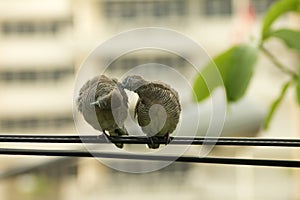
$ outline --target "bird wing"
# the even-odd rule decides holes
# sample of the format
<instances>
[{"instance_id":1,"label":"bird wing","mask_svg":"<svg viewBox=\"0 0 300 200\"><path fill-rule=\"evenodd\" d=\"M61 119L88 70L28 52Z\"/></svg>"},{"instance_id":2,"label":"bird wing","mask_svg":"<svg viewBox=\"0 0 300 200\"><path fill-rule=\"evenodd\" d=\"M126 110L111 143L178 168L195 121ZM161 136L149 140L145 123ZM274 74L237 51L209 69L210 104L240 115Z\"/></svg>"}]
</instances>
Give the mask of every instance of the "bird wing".
<instances>
[{"instance_id":1,"label":"bird wing","mask_svg":"<svg viewBox=\"0 0 300 200\"><path fill-rule=\"evenodd\" d=\"M83 107L82 107L84 103L85 99L85 98L87 95L89 91L92 84L93 83L95 82L95 78L94 78L90 80L89 80L85 83L84 84L81 88L79 92L79 97L77 99L76 104L78 109L82 114Z\"/></svg>"},{"instance_id":2,"label":"bird wing","mask_svg":"<svg viewBox=\"0 0 300 200\"><path fill-rule=\"evenodd\" d=\"M155 81L151 82L155 88L156 87L166 90L167 90L174 94L178 99L179 97L178 92L172 88L171 87L171 86L165 83L158 81Z\"/></svg>"},{"instance_id":3,"label":"bird wing","mask_svg":"<svg viewBox=\"0 0 300 200\"><path fill-rule=\"evenodd\" d=\"M149 106L151 105L146 105L140 98L137 102L135 109L135 117L137 117L138 122L139 126L143 127L148 125L149 124L151 120L149 114Z\"/></svg>"},{"instance_id":4,"label":"bird wing","mask_svg":"<svg viewBox=\"0 0 300 200\"><path fill-rule=\"evenodd\" d=\"M136 118L138 113L138 107L139 107L141 103L141 99L139 98L137 101L134 111L134 118Z\"/></svg>"},{"instance_id":5,"label":"bird wing","mask_svg":"<svg viewBox=\"0 0 300 200\"><path fill-rule=\"evenodd\" d=\"M104 75L100 75L99 77L98 75L97 85L96 87L95 100L99 97L103 97L109 94L115 89L117 85L113 80L109 78Z\"/></svg>"},{"instance_id":6,"label":"bird wing","mask_svg":"<svg viewBox=\"0 0 300 200\"><path fill-rule=\"evenodd\" d=\"M152 84L154 88L158 88L162 89L171 94L174 95L176 100L179 105L180 105L178 92L172 88L171 89L170 85L167 84L159 81L154 81L150 83Z\"/></svg>"}]
</instances>

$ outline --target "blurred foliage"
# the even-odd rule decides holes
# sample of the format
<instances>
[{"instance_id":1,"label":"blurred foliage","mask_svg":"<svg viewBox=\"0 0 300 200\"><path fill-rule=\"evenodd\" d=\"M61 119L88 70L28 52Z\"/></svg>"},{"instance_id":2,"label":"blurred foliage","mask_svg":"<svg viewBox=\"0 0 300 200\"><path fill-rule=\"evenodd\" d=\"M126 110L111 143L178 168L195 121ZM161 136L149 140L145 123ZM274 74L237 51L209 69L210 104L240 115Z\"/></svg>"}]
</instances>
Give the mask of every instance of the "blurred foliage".
<instances>
[{"instance_id":1,"label":"blurred foliage","mask_svg":"<svg viewBox=\"0 0 300 200\"><path fill-rule=\"evenodd\" d=\"M274 102L272 103L269 111L264 122L264 126L263 126L266 130L269 127L270 121L271 120L273 115L275 111L279 105L283 98L286 93L287 90L291 83L291 81L288 81L288 82L284 84L281 90L280 94Z\"/></svg>"},{"instance_id":2,"label":"blurred foliage","mask_svg":"<svg viewBox=\"0 0 300 200\"><path fill-rule=\"evenodd\" d=\"M296 95L298 104L300 107L300 76L299 77L298 75L296 86ZM299 65L298 71L299 76L300 74L300 66Z\"/></svg>"},{"instance_id":3,"label":"blurred foliage","mask_svg":"<svg viewBox=\"0 0 300 200\"><path fill-rule=\"evenodd\" d=\"M204 68L201 75L197 77L195 82L194 87L196 94L197 100L200 101L204 99L209 96L209 91L213 91L219 85L213 82L216 73L213 73L213 68L217 67L219 71L225 86L227 93L227 99L230 101L235 101L241 98L244 94L253 72L253 68L256 62L257 56L257 49L251 45L242 44L233 47L214 58L214 62L208 63ZM208 81L212 80L210 84L206 84L205 79L206 77ZM210 85L211 84L210 88L206 85Z\"/></svg>"},{"instance_id":4,"label":"blurred foliage","mask_svg":"<svg viewBox=\"0 0 300 200\"><path fill-rule=\"evenodd\" d=\"M282 15L290 11L300 11L300 5L299 0L281 0L276 2L269 8L269 9L266 13L266 14L263 21L262 30L262 34L261 32L262 38L263 40L267 38L270 35L268 34L271 30L272 31L271 27L275 20Z\"/></svg>"},{"instance_id":5,"label":"blurred foliage","mask_svg":"<svg viewBox=\"0 0 300 200\"><path fill-rule=\"evenodd\" d=\"M286 29L280 29L275 31L270 34L271 36L276 37L282 40L288 47L299 51L300 53L300 32L298 31Z\"/></svg>"},{"instance_id":6,"label":"blurred foliage","mask_svg":"<svg viewBox=\"0 0 300 200\"><path fill-rule=\"evenodd\" d=\"M277 19L288 12L293 12L300 13L300 0L279 0L272 5L266 13L264 17L261 29L261 38L258 44L251 43L247 44L242 44L231 47L217 56L202 69L195 80L193 88L195 92L197 101L200 102L209 96L209 95L216 87L221 85L216 83L216 75L220 74L226 90L227 100L231 102L237 101L244 96L252 76L254 67L259 53L263 53L267 56L269 60L273 62L274 66L280 69L282 73L286 73L291 78L288 82L284 84L279 95L271 105L267 116L264 123L264 128L268 128L270 122L274 113L285 95L289 87L295 85L297 100L300 106L300 65L299 68L298 73L292 71L277 60L276 55L272 55L264 46L265 41L270 38L276 38L283 42L289 49L300 52L300 32L289 28L274 30L272 26ZM216 70L220 70L216 74Z\"/></svg>"}]
</instances>

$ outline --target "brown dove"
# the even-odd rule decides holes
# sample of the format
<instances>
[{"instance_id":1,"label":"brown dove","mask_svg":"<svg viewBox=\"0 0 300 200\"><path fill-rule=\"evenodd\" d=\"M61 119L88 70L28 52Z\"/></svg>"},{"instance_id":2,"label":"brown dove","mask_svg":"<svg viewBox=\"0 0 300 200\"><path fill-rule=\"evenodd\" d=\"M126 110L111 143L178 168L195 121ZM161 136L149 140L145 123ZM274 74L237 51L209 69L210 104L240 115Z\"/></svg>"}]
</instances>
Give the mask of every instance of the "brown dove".
<instances>
[{"instance_id":1,"label":"brown dove","mask_svg":"<svg viewBox=\"0 0 300 200\"><path fill-rule=\"evenodd\" d=\"M87 81L82 87L79 92L79 96L77 100L77 107L79 111L83 116L86 122L87 122L94 128L101 131L105 134L109 133L110 136L117 136L128 135L127 131L124 126L124 122L127 117L128 105L128 98L125 92L120 83L115 79L111 79L104 75L99 75ZM115 145L120 148L124 147L122 143L116 143Z\"/></svg>"},{"instance_id":2,"label":"brown dove","mask_svg":"<svg viewBox=\"0 0 300 200\"><path fill-rule=\"evenodd\" d=\"M164 83L155 81L156 82L152 82L144 80L143 77L136 75L131 75L127 77L122 82L123 87L131 91L136 92L139 96L135 109L135 116L137 117L138 123L141 127L143 132L149 137L151 142L147 147L154 149L159 148L159 144L155 143L155 140L160 137L165 139L168 144L170 141L169 134L171 134L176 128L179 121L181 110L178 93L168 85Z\"/></svg>"}]
</instances>

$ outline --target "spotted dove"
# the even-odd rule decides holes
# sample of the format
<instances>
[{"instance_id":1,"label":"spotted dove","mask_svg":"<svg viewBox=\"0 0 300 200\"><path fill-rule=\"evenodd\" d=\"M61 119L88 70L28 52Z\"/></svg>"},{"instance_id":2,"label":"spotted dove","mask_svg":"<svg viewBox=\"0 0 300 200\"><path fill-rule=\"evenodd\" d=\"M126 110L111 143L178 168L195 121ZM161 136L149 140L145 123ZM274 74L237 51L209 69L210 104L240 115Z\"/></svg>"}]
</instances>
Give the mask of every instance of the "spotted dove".
<instances>
[{"instance_id":1,"label":"spotted dove","mask_svg":"<svg viewBox=\"0 0 300 200\"><path fill-rule=\"evenodd\" d=\"M111 79L104 75L99 75L87 81L82 87L79 92L79 96L77 100L77 107L79 111L83 116L86 122L87 122L94 128L101 131L105 134L109 133L110 136L115 136L128 135L127 131L124 126L124 122L127 116L128 104L128 98L123 88L119 82L115 79ZM124 147L122 143L116 143L115 145L120 148Z\"/></svg>"},{"instance_id":2,"label":"spotted dove","mask_svg":"<svg viewBox=\"0 0 300 200\"><path fill-rule=\"evenodd\" d=\"M159 148L159 144L154 142L159 138L165 138L166 143L170 142L169 134L170 134L175 130L178 123L181 111L181 106L179 100L178 93L168 85L162 82L157 82L159 81L152 82L144 80L143 77L136 75L131 75L126 77L122 83L123 87L138 94L139 98L136 105L135 110L135 116L137 117L138 123L141 127L143 132L149 137L151 142L148 145L148 147L154 149Z\"/></svg>"}]
</instances>

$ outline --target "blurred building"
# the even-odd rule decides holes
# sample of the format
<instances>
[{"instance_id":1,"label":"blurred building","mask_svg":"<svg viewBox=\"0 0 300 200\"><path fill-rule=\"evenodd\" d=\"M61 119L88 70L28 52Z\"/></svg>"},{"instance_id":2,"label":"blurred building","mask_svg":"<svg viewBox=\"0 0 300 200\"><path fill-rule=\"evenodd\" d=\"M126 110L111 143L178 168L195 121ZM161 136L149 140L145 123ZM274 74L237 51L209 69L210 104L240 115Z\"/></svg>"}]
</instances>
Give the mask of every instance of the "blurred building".
<instances>
[{"instance_id":1,"label":"blurred building","mask_svg":"<svg viewBox=\"0 0 300 200\"><path fill-rule=\"evenodd\" d=\"M2 132L69 132L73 132L71 108L72 90L75 72L83 60L94 47L113 35L125 30L132 28L148 26L159 26L174 29L184 33L204 44L211 54L215 54L228 46L228 39L232 22L232 17L240 4L230 0L154 0L149 0L142 2L130 0L75 0L35 1L21 2L17 0L0 2L0 39L1 43L0 50L0 65L1 109L0 124ZM181 58L168 55L158 55L148 56L139 55L121 60L112 66L112 70L127 70L133 65L150 62L158 62L170 66L175 65L185 67ZM272 1L268 0L255 0L254 4L259 12L263 12Z\"/></svg>"},{"instance_id":2,"label":"blurred building","mask_svg":"<svg viewBox=\"0 0 300 200\"><path fill-rule=\"evenodd\" d=\"M2 132L34 133L35 132L44 133L67 132L73 131L73 122L70 102L72 97L72 87L75 71L75 51L72 47L73 24L73 15L69 2L65 1L30 1L26 2L16 1L2 1L0 4L0 41L1 45L0 50L0 74L1 100L1 108L0 125Z\"/></svg>"},{"instance_id":3,"label":"blurred building","mask_svg":"<svg viewBox=\"0 0 300 200\"><path fill-rule=\"evenodd\" d=\"M239 28L245 23L249 23L255 18L260 19L263 13L274 0L253 0L254 14L249 11L249 0L82 0L30 0L26 1L16 0L0 1L0 93L1 98L0 111L0 130L4 133L65 133L76 134L72 114L72 104L73 88L76 72L91 50L99 44L114 35L126 30L139 27L155 26L174 29L189 36L204 46L210 55L215 55L223 50L233 43L245 40L249 35ZM83 159L69 166L70 162L63 160L53 161L54 165L35 165L20 172L12 173L12 177L4 180L11 180L0 184L0 198L10 200L21 199L46 199L45 195L50 199L99 199L99 193L103 198L112 199L118 190L124 195L123 199L153 198L163 194L161 198L167 197L178 198L199 199L200 194L206 199L219 199L225 197L231 199L245 199L243 195L233 190L248 190L239 185L241 179L238 175L248 171L243 169L237 172L229 166L212 168L204 165L201 173L198 166L177 164L155 173L143 175L131 175L113 171L94 161ZM182 58L170 54L150 53L132 54L118 59L110 68L108 73L121 74L132 66L149 62L157 62L179 68L184 71L187 64ZM276 82L279 75L266 68L258 78L258 85L252 85L248 95L252 97L260 93L256 100L264 99L265 89L271 86L266 86L264 75L276 77L271 82ZM274 191L260 191L263 197L272 197L272 199L292 199L294 183L290 182L282 187L286 191L279 194ZM221 189L221 184L226 185L227 189L221 190L219 195L206 184L202 183L201 178L209 183L216 183L218 178L223 180L216 185L217 189ZM27 158L20 158L18 165L6 165L12 168L31 165L32 160ZM289 177L279 174L272 181L295 180ZM241 13L246 13L245 21L240 22L234 18ZM254 34L259 24L254 24L251 30L246 29ZM250 174L259 176L263 173L259 170L254 172L250 170ZM26 190L19 189L30 183L34 186ZM0 170L4 172L8 170L5 163L1 166ZM1 164L12 160L0 157ZM205 174L205 170L214 174L211 179ZM299 127L292 126L293 133L299 131ZM157 184L159 178L163 187L158 189ZM177 195L176 189L186 190ZM273 176L277 171L273 171L268 176ZM270 93L274 94L278 92L271 89ZM299 112L293 114L299 119ZM267 181L262 179L261 187ZM169 184L173 181L177 182L174 186ZM289 111L294 112L294 104ZM255 195L247 199L257 199ZM222 167L224 174L218 172ZM251 187L255 187L249 178ZM259 191L252 188L255 194ZM144 186L151 183L150 187Z\"/></svg>"}]
</instances>

